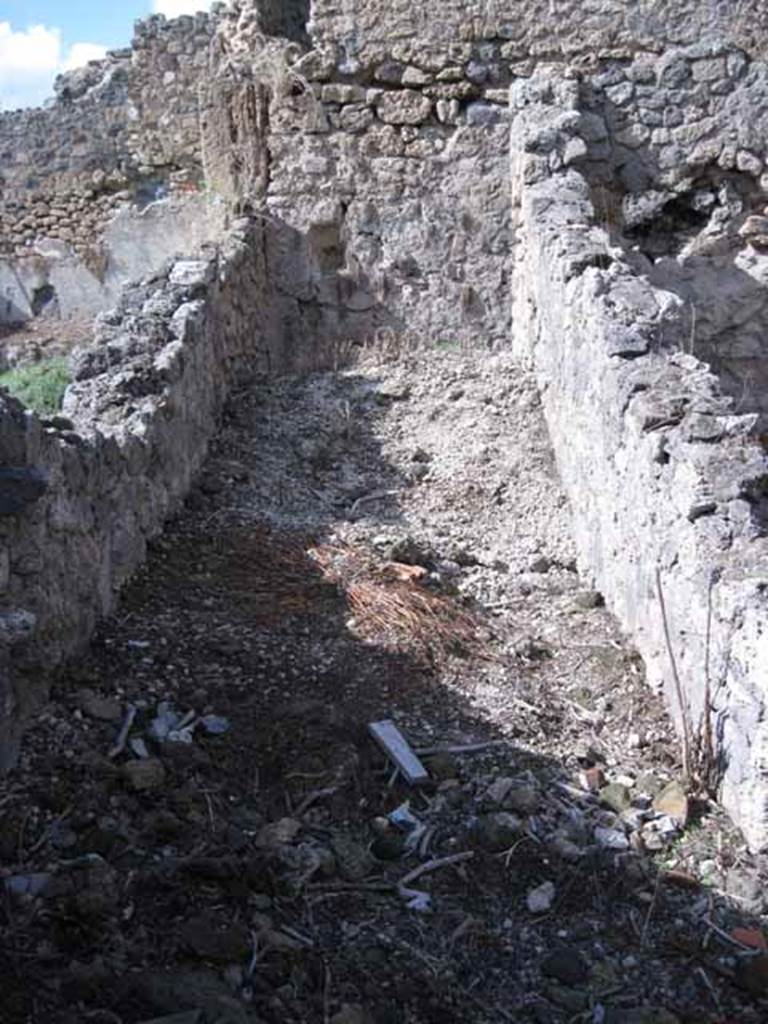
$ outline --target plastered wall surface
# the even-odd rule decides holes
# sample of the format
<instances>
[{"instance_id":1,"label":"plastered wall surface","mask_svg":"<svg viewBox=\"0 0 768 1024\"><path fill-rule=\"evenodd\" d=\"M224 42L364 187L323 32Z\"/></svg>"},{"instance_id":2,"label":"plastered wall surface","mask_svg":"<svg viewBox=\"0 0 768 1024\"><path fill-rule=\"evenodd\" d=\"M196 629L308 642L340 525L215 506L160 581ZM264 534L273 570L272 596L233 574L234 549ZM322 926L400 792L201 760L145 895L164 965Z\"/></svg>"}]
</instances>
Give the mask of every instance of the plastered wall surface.
<instances>
[{"instance_id":1,"label":"plastered wall surface","mask_svg":"<svg viewBox=\"0 0 768 1024\"><path fill-rule=\"evenodd\" d=\"M181 251L193 251L202 233L198 229L182 235L204 193L199 126L199 83L207 68L215 18L204 14L169 21L159 16L137 23L132 46L57 79L55 99L44 109L0 112L0 257L6 265L0 272L0 322L10 322L25 309L8 290L14 268L25 283L37 278L56 286L60 308L76 312L94 312L108 307L136 264L143 273L169 255L168 245L155 248L159 232L151 230L151 217L138 221L134 215L160 200L192 201L192 210L175 226L167 223L164 235L182 242ZM149 251L154 253L155 264L145 263Z\"/></svg>"}]
</instances>

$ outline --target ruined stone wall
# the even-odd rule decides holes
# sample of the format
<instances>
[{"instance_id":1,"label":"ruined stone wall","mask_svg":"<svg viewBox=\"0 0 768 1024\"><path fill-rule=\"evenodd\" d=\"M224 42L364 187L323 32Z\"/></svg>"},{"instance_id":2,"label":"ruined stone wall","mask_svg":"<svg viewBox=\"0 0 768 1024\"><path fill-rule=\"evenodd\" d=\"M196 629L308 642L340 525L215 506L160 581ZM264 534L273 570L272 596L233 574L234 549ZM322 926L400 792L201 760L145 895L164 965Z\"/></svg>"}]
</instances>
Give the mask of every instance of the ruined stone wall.
<instances>
[{"instance_id":1,"label":"ruined stone wall","mask_svg":"<svg viewBox=\"0 0 768 1024\"><path fill-rule=\"evenodd\" d=\"M73 247L83 260L116 207L196 187L204 177L229 206L251 209L256 225L223 260L208 259L131 290L116 316L102 320L95 349L81 359L66 408L75 425L42 424L5 398L0 419L0 459L21 505L0 520L0 671L10 648L21 673L0 693L10 753L26 682L83 642L198 468L228 388L243 373L317 363L317 350L379 334L466 346L507 344L509 336L536 367L564 480L571 494L582 561L635 640L679 717L654 580L659 569L691 728L711 709L726 802L755 846L768 842L765 601L768 468L761 439L766 411L766 151L766 71L745 52L711 43L658 54L715 32L741 41L754 54L768 37L768 13L760 2L515 0L419 4L345 0L279 4L238 0L226 13L139 26L135 47L62 82L54 108L0 117L3 237L16 260L44 238ZM515 205L509 205L509 129L513 139ZM544 62L559 70L559 80L528 79ZM305 24L312 48L302 53Z\"/></svg>"},{"instance_id":2,"label":"ruined stone wall","mask_svg":"<svg viewBox=\"0 0 768 1024\"><path fill-rule=\"evenodd\" d=\"M391 55L410 60L428 44L450 44L456 42L499 43L503 56L518 59L556 60L592 54L599 57L626 56L638 50L662 50L666 45L694 43L709 35L723 36L760 48L768 38L768 12L761 0L647 0L429 0L423 3L400 0L313 0L310 28L314 42L334 48L352 65Z\"/></svg>"},{"instance_id":3,"label":"ruined stone wall","mask_svg":"<svg viewBox=\"0 0 768 1024\"><path fill-rule=\"evenodd\" d=\"M354 81L313 81L314 93L294 101L291 96L278 96L271 105L269 137L269 182L263 199L270 215L308 237L311 253L326 272L319 282L324 306L335 315L324 319L322 330L338 337L368 338L382 332L423 342L489 346L505 344L509 335L508 271L510 248L507 141L509 129L506 105L498 92L469 83L459 71L451 82L436 83L436 76L413 67L402 82L406 68L392 66ZM279 277L280 287L293 292L299 302L307 298L304 280ZM314 324L297 322L297 331L311 334ZM333 280L336 291L325 286Z\"/></svg>"},{"instance_id":4,"label":"ruined stone wall","mask_svg":"<svg viewBox=\"0 0 768 1024\"><path fill-rule=\"evenodd\" d=\"M307 311L288 328L297 337L320 331L329 338L366 339L382 332L429 342L491 346L506 343L509 330L508 271L511 240L509 230L507 89L511 71L473 62L469 44L437 56L426 50L410 64L392 56L350 69L336 64L334 51L314 48L297 60L291 51L259 50L252 20L243 28L242 12L230 34L224 33L223 48L243 72L266 85L272 97L258 136L266 141L268 159L264 175L257 167L252 189L242 170L248 159L239 141L230 148L240 190L274 220L308 239L310 262L325 269L324 275L311 274L311 291L305 275L277 274L276 281ZM211 112L204 125L204 150L222 156L222 125L238 122L243 93L235 92L232 105ZM278 258L278 268L295 264L294 255L287 251Z\"/></svg>"},{"instance_id":5,"label":"ruined stone wall","mask_svg":"<svg viewBox=\"0 0 768 1024\"><path fill-rule=\"evenodd\" d=\"M536 369L561 474L571 499L581 562L638 646L653 682L662 686L677 724L688 721L692 742L711 728L722 799L756 849L768 844L768 632L768 464L761 407L755 395L742 402L716 364L702 361L697 335L691 333L690 304L677 284L725 258L762 283L762 255L744 226L765 199L760 124L766 113L766 69L733 50L700 47L606 71L586 81L542 76L514 87L513 166L515 219L520 245L516 252L514 337L517 349ZM682 706L676 689L657 584L658 572L667 612L670 644L682 685ZM663 235L676 246L673 254L653 250ZM739 133L749 125L749 152Z\"/></svg>"},{"instance_id":6,"label":"ruined stone wall","mask_svg":"<svg viewBox=\"0 0 768 1024\"><path fill-rule=\"evenodd\" d=\"M119 587L143 561L148 540L159 533L167 517L178 507L201 465L229 390L259 373L282 366L279 336L268 294L262 222L237 224L224 250L200 260L178 262L163 273L127 289L117 309L100 317L95 346L81 352L75 360L75 381L67 391L62 416L44 422L7 395L0 397L0 720L0 768L7 768L15 757L23 715L44 692L45 673L87 641L98 619L112 609Z\"/></svg>"},{"instance_id":7,"label":"ruined stone wall","mask_svg":"<svg viewBox=\"0 0 768 1024\"><path fill-rule=\"evenodd\" d=\"M713 367L723 389L734 398L738 410L768 413L768 221L765 215L768 198L768 75L763 64L750 61L743 51L720 42L667 51L661 58L608 67L596 77L584 103L606 124L606 137L596 144L607 152L607 159L585 164L598 209L634 254L636 266L655 284L675 293L684 305L685 337L679 343Z\"/></svg>"},{"instance_id":8,"label":"ruined stone wall","mask_svg":"<svg viewBox=\"0 0 768 1024\"><path fill-rule=\"evenodd\" d=\"M141 206L172 191L200 187L202 178L199 139L197 86L207 67L214 20L210 15L199 15L170 21L158 16L137 23L133 46L57 79L55 100L46 108L0 113L0 255L17 256L27 254L37 239L44 238L64 242L87 264L98 260L98 245L105 226L117 209L134 202Z\"/></svg>"},{"instance_id":9,"label":"ruined stone wall","mask_svg":"<svg viewBox=\"0 0 768 1024\"><path fill-rule=\"evenodd\" d=\"M83 257L114 208L129 198L127 186L128 81L129 57L122 54L106 60L79 77L84 93L69 100L67 91L52 108L0 113L0 251L8 255L23 254L39 236L66 241Z\"/></svg>"},{"instance_id":10,"label":"ruined stone wall","mask_svg":"<svg viewBox=\"0 0 768 1024\"><path fill-rule=\"evenodd\" d=\"M511 326L508 283L513 245L507 196L508 87L511 81L530 75L539 62L590 64L662 49L671 41L694 39L714 30L752 39L768 38L768 19L760 4L693 3L582 3L541 0L427 4L316 0L311 6L309 27L312 49L298 60L263 48L264 7L253 0L238 0L218 24L223 50L272 89L273 101L258 136L268 140L268 172L250 192L274 217L317 242L319 261L330 261L345 292L330 295L320 281L316 300L335 315L323 316L320 329L358 339L385 332L439 343L505 345ZM214 135L204 148L221 156L228 148L216 126L231 120L225 104L209 119ZM296 323L297 332L318 330L316 319ZM241 170L248 161L238 143L233 163ZM248 175L235 174L241 195L248 193ZM307 300L303 282L298 282L297 301ZM287 5L297 18L300 4Z\"/></svg>"}]
</instances>

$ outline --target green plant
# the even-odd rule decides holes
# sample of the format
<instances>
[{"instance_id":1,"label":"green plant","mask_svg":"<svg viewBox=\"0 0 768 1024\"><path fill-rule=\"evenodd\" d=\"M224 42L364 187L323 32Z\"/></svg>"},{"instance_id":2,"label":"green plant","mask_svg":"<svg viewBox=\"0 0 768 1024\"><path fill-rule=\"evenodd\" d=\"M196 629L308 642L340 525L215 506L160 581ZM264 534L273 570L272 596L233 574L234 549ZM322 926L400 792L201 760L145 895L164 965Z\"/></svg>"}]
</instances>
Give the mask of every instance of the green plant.
<instances>
[{"instance_id":1,"label":"green plant","mask_svg":"<svg viewBox=\"0 0 768 1024\"><path fill-rule=\"evenodd\" d=\"M67 359L59 357L46 360L27 366L14 369L0 374L0 387L6 388L9 392L38 414L47 415L55 414L60 408L65 390L70 381Z\"/></svg>"}]
</instances>

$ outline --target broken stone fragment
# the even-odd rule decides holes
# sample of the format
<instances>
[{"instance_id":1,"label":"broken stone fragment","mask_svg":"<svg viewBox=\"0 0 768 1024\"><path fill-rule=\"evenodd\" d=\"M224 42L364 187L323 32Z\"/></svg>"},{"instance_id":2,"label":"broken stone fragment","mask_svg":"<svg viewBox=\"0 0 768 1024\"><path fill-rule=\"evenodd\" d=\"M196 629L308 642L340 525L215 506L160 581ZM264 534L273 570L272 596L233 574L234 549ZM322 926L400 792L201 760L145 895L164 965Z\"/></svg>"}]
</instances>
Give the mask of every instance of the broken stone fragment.
<instances>
[{"instance_id":1,"label":"broken stone fragment","mask_svg":"<svg viewBox=\"0 0 768 1024\"><path fill-rule=\"evenodd\" d=\"M425 763L431 775L434 779L442 781L449 780L455 780L458 773L458 763L456 758L449 753L441 752L425 758Z\"/></svg>"},{"instance_id":2,"label":"broken stone fragment","mask_svg":"<svg viewBox=\"0 0 768 1024\"><path fill-rule=\"evenodd\" d=\"M680 782L674 780L665 786L654 800L653 804L654 810L675 820L681 827L685 827L688 819L689 809L689 801L686 791Z\"/></svg>"},{"instance_id":3,"label":"broken stone fragment","mask_svg":"<svg viewBox=\"0 0 768 1024\"><path fill-rule=\"evenodd\" d=\"M213 279L215 267L212 261L204 260L180 260L172 268L169 277L169 284L179 287L192 288L208 285Z\"/></svg>"},{"instance_id":4,"label":"broken stone fragment","mask_svg":"<svg viewBox=\"0 0 768 1024\"><path fill-rule=\"evenodd\" d=\"M539 555L531 563L529 567L530 571L534 573L541 574L547 573L549 571L553 564L550 558L544 555Z\"/></svg>"},{"instance_id":5,"label":"broken stone fragment","mask_svg":"<svg viewBox=\"0 0 768 1024\"><path fill-rule=\"evenodd\" d=\"M602 594L595 590L586 590L578 593L574 596L573 603L577 609L590 610L603 607L605 603Z\"/></svg>"},{"instance_id":6,"label":"broken stone fragment","mask_svg":"<svg viewBox=\"0 0 768 1024\"><path fill-rule=\"evenodd\" d=\"M591 793L597 793L604 784L604 774L602 770L599 766L595 766L586 769L579 774L579 781L583 789Z\"/></svg>"},{"instance_id":7,"label":"broken stone fragment","mask_svg":"<svg viewBox=\"0 0 768 1024\"><path fill-rule=\"evenodd\" d=\"M581 1018L588 1005L588 997L586 992L552 982L545 986L545 994L549 1001L566 1011L570 1019L572 1017Z\"/></svg>"},{"instance_id":8,"label":"broken stone fragment","mask_svg":"<svg viewBox=\"0 0 768 1024\"><path fill-rule=\"evenodd\" d=\"M639 775L635 783L635 790L639 793L654 797L659 793L662 788L662 783L656 776L651 773L646 772Z\"/></svg>"},{"instance_id":9,"label":"broken stone fragment","mask_svg":"<svg viewBox=\"0 0 768 1024\"><path fill-rule=\"evenodd\" d=\"M483 803L489 804L487 805L500 807L503 803L508 793L514 784L514 780L510 777L498 776L483 794Z\"/></svg>"},{"instance_id":10,"label":"broken stone fragment","mask_svg":"<svg viewBox=\"0 0 768 1024\"><path fill-rule=\"evenodd\" d=\"M557 946L544 960L541 965L541 971L546 976L555 979L565 985L572 986L582 985L587 981L589 972L588 965L578 950L563 946Z\"/></svg>"},{"instance_id":11,"label":"broken stone fragment","mask_svg":"<svg viewBox=\"0 0 768 1024\"><path fill-rule=\"evenodd\" d=\"M739 235L744 238L749 238L756 235L768 235L768 216L750 215L739 230Z\"/></svg>"},{"instance_id":12,"label":"broken stone fragment","mask_svg":"<svg viewBox=\"0 0 768 1024\"><path fill-rule=\"evenodd\" d=\"M255 841L256 846L262 849L273 849L280 846L292 844L301 830L301 823L292 818L283 818L278 821L265 825L258 834Z\"/></svg>"},{"instance_id":13,"label":"broken stone fragment","mask_svg":"<svg viewBox=\"0 0 768 1024\"><path fill-rule=\"evenodd\" d=\"M433 553L411 536L406 536L394 542L387 553L389 561L412 566L422 566L432 561Z\"/></svg>"},{"instance_id":14,"label":"broken stone fragment","mask_svg":"<svg viewBox=\"0 0 768 1024\"><path fill-rule=\"evenodd\" d=\"M118 721L121 717L122 711L120 702L113 698L103 697L88 688L79 693L78 702L83 713L92 718L103 721Z\"/></svg>"},{"instance_id":15,"label":"broken stone fragment","mask_svg":"<svg viewBox=\"0 0 768 1024\"><path fill-rule=\"evenodd\" d=\"M331 839L331 848L336 859L340 875L350 881L362 881L371 871L374 864L373 858L366 848L351 838L343 834L338 834Z\"/></svg>"},{"instance_id":16,"label":"broken stone fragment","mask_svg":"<svg viewBox=\"0 0 768 1024\"><path fill-rule=\"evenodd\" d=\"M393 861L398 859L404 854L406 840L402 834L389 829L388 831L378 836L371 845L371 852L376 859L384 861Z\"/></svg>"},{"instance_id":17,"label":"broken stone fragment","mask_svg":"<svg viewBox=\"0 0 768 1024\"><path fill-rule=\"evenodd\" d=\"M534 914L547 913L551 908L555 898L555 886L550 880L542 884L528 893L526 899L526 905L529 912Z\"/></svg>"},{"instance_id":18,"label":"broken stone fragment","mask_svg":"<svg viewBox=\"0 0 768 1024\"><path fill-rule=\"evenodd\" d=\"M46 476L39 470L33 467L8 467L0 469L0 516L17 515L29 506L35 503L41 498L48 488L48 481Z\"/></svg>"},{"instance_id":19,"label":"broken stone fragment","mask_svg":"<svg viewBox=\"0 0 768 1024\"><path fill-rule=\"evenodd\" d=\"M594 830L594 836L595 840L600 847L611 850L620 851L625 851L629 849L629 841L625 833L618 829L614 829L598 826Z\"/></svg>"},{"instance_id":20,"label":"broken stone fragment","mask_svg":"<svg viewBox=\"0 0 768 1024\"><path fill-rule=\"evenodd\" d=\"M400 384L396 382L384 383L374 392L373 396L376 403L380 405L385 406L391 402L408 400L411 394L411 387L407 384Z\"/></svg>"},{"instance_id":21,"label":"broken stone fragment","mask_svg":"<svg viewBox=\"0 0 768 1024\"><path fill-rule=\"evenodd\" d=\"M123 766L122 773L131 788L138 792L148 791L159 789L164 783L166 775L163 763L157 757L144 760L130 761Z\"/></svg>"},{"instance_id":22,"label":"broken stone fragment","mask_svg":"<svg viewBox=\"0 0 768 1024\"><path fill-rule=\"evenodd\" d=\"M501 852L507 850L520 835L522 828L521 820L511 813L502 811L494 814L482 815L478 821L476 828L476 836L480 845L492 852Z\"/></svg>"},{"instance_id":23,"label":"broken stone fragment","mask_svg":"<svg viewBox=\"0 0 768 1024\"><path fill-rule=\"evenodd\" d=\"M581 859L584 854L584 850L562 833L559 833L554 835L547 845L549 849L564 860L573 863Z\"/></svg>"},{"instance_id":24,"label":"broken stone fragment","mask_svg":"<svg viewBox=\"0 0 768 1024\"><path fill-rule=\"evenodd\" d=\"M522 782L515 780L513 785L507 793L503 802L504 807L522 815L530 815L536 811L540 803L540 794L537 786L532 783Z\"/></svg>"},{"instance_id":25,"label":"broken stone fragment","mask_svg":"<svg viewBox=\"0 0 768 1024\"><path fill-rule=\"evenodd\" d=\"M614 811L618 814L628 809L631 805L631 798L629 790L626 786L616 782L613 782L603 787L599 793L600 802Z\"/></svg>"}]
</instances>

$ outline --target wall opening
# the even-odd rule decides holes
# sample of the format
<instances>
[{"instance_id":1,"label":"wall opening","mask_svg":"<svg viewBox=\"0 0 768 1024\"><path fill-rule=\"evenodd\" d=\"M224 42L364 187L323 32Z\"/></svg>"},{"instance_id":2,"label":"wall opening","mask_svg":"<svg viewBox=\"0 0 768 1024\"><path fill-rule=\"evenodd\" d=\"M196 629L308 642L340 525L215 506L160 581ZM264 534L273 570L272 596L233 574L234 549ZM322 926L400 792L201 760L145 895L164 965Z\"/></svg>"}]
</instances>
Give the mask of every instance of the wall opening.
<instances>
[{"instance_id":1,"label":"wall opening","mask_svg":"<svg viewBox=\"0 0 768 1024\"><path fill-rule=\"evenodd\" d=\"M33 315L36 317L41 316L53 316L58 315L58 302L55 288L50 284L44 284L34 289L30 303Z\"/></svg>"},{"instance_id":2,"label":"wall opening","mask_svg":"<svg viewBox=\"0 0 768 1024\"><path fill-rule=\"evenodd\" d=\"M310 18L310 0L259 0L259 20L262 31L269 35L280 36L297 42L304 43L308 41L307 25Z\"/></svg>"},{"instance_id":3,"label":"wall opening","mask_svg":"<svg viewBox=\"0 0 768 1024\"><path fill-rule=\"evenodd\" d=\"M686 307L681 319L683 335L677 342L688 352L710 365L724 392L733 398L736 413L756 413L768 418L768 218L761 214L765 202L753 176L712 167L703 169L686 189L673 193L662 190L624 196L622 234L625 243L647 261L646 275L655 286L676 293Z\"/></svg>"}]
</instances>

